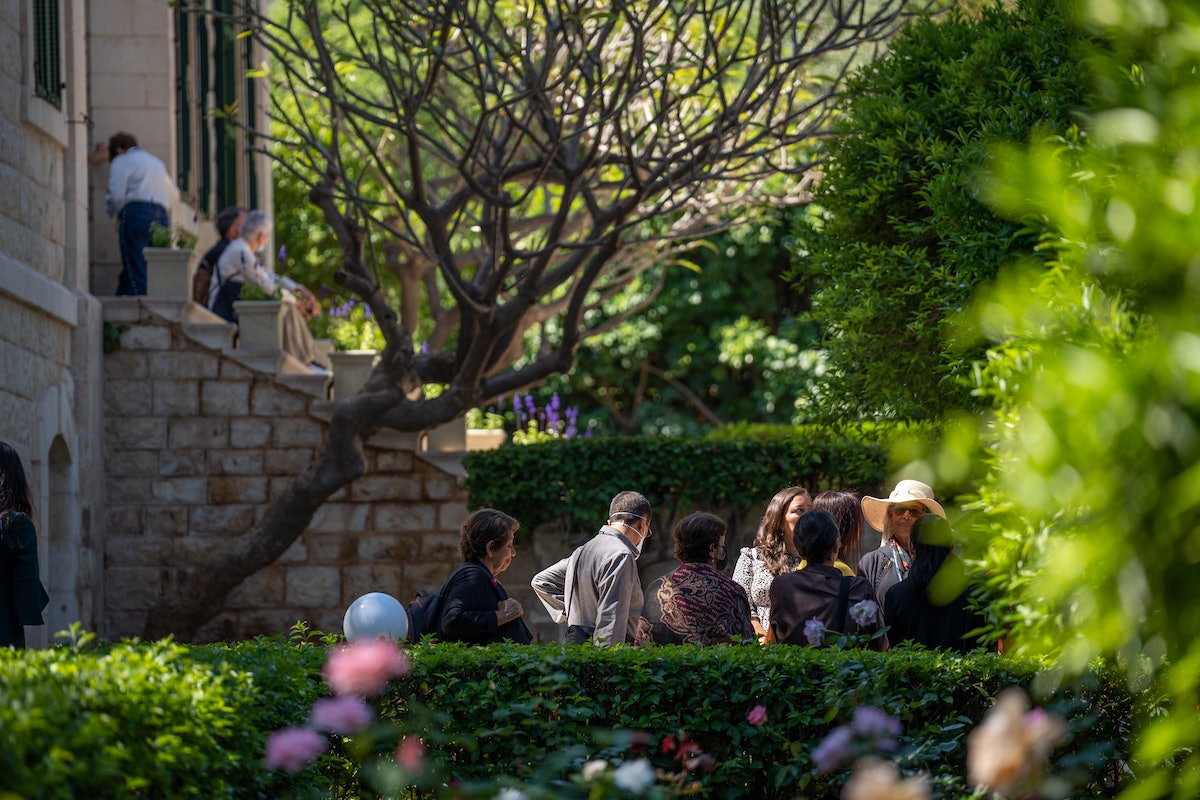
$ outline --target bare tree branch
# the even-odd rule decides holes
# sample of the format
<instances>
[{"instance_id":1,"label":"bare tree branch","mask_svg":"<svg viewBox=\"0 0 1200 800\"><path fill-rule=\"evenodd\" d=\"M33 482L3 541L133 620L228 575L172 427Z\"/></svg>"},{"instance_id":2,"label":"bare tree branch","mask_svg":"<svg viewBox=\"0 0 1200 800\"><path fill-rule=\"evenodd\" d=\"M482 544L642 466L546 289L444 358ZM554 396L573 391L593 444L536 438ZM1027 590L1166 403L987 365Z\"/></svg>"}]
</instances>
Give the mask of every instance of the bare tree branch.
<instances>
[{"instance_id":1,"label":"bare tree branch","mask_svg":"<svg viewBox=\"0 0 1200 800\"><path fill-rule=\"evenodd\" d=\"M269 17L261 0L235 0L233 14L208 11L216 23L250 31L267 58L275 132L258 132L257 147L276 156L279 166L312 186L311 198L336 236L343 254L333 280L367 302L388 343L362 393L337 400L329 433L311 466L227 552L195 567L150 613L146 631L190 637L237 583L278 556L308 523L319 503L362 473L361 443L381 427L414 432L449 420L480 404L570 369L582 338L610 329L656 300L675 244L729 224L743 207L805 200L805 176L817 162L813 143L828 134L829 101L854 60L869 54L928 0L708 0L701 2L546 0L505 4L451 0L288 0ZM604 317L603 302L650 273L649 290L623 313ZM432 334L418 348L419 292L436 321ZM400 275L400 314L390 308L382 277ZM525 355L522 340L535 325L543 338L533 357ZM425 383L444 384L442 394L429 399L417 390Z\"/></svg>"}]
</instances>

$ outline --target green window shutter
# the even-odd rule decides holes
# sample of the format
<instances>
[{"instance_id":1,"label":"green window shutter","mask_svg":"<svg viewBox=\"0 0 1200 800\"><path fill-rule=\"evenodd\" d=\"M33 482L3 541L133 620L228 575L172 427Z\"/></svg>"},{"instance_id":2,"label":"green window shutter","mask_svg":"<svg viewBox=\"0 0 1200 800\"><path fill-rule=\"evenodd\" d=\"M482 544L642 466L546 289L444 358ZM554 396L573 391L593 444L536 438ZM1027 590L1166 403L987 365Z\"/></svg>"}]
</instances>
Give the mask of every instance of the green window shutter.
<instances>
[{"instance_id":1,"label":"green window shutter","mask_svg":"<svg viewBox=\"0 0 1200 800\"><path fill-rule=\"evenodd\" d=\"M43 98L57 109L62 110L62 80L61 69L59 7L59 0L33 0L34 24L34 79L36 96Z\"/></svg>"},{"instance_id":2,"label":"green window shutter","mask_svg":"<svg viewBox=\"0 0 1200 800\"><path fill-rule=\"evenodd\" d=\"M214 38L213 49L215 104L220 113L214 120L217 209L237 204L239 194L238 178L239 162L237 121L241 114L238 93L238 63L236 43L236 31L232 22L228 20L223 20L214 25ZM234 12L232 0L218 0L214 7L223 14L230 15Z\"/></svg>"},{"instance_id":3,"label":"green window shutter","mask_svg":"<svg viewBox=\"0 0 1200 800\"><path fill-rule=\"evenodd\" d=\"M241 105L244 110L244 122L246 129L246 147L243 156L247 179L247 195L248 207L257 208L259 203L258 180L253 149L256 143L255 104L256 96L255 92L256 84L250 74L254 68L253 59L253 40L249 37L242 39L244 60L244 97Z\"/></svg>"},{"instance_id":4,"label":"green window shutter","mask_svg":"<svg viewBox=\"0 0 1200 800\"><path fill-rule=\"evenodd\" d=\"M195 189L192 171L192 99L189 95L189 84L191 73L192 16L182 8L175 11L176 50L176 73L177 153L177 166L176 173L177 183L181 191L186 194Z\"/></svg>"}]
</instances>

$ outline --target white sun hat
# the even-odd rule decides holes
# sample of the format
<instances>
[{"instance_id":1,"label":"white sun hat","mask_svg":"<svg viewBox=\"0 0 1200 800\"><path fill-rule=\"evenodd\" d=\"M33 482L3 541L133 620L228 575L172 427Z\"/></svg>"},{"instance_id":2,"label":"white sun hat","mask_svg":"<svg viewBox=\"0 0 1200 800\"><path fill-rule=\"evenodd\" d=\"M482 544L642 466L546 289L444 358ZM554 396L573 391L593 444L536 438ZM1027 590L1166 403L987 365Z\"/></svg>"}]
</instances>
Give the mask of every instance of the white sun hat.
<instances>
[{"instance_id":1,"label":"white sun hat","mask_svg":"<svg viewBox=\"0 0 1200 800\"><path fill-rule=\"evenodd\" d=\"M887 499L864 496L861 502L864 517L870 525L878 531L882 531L888 505L917 501L925 506L929 512L946 519L946 514L943 508L934 498L934 492L930 486L922 482L914 480L902 480L896 486Z\"/></svg>"}]
</instances>

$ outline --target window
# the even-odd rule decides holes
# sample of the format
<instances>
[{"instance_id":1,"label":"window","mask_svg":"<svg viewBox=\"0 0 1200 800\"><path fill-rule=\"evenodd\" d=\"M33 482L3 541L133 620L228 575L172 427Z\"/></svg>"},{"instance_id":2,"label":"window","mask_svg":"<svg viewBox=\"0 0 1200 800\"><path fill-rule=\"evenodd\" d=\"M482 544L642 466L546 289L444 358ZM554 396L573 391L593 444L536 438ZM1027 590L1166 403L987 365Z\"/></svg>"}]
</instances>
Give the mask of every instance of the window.
<instances>
[{"instance_id":1,"label":"window","mask_svg":"<svg viewBox=\"0 0 1200 800\"><path fill-rule=\"evenodd\" d=\"M62 110L62 89L59 11L59 0L33 0L34 59L33 64L35 95L47 101L57 109Z\"/></svg>"},{"instance_id":2,"label":"window","mask_svg":"<svg viewBox=\"0 0 1200 800\"><path fill-rule=\"evenodd\" d=\"M176 44L178 160L176 174L180 189L194 206L210 217L229 205L256 207L258 203L258 179L253 156L249 151L256 125L255 108L256 91L263 90L247 73L251 70L253 41L231 17L235 9L232 0L213 0L206 8L217 16L179 7L175 13Z\"/></svg>"}]
</instances>

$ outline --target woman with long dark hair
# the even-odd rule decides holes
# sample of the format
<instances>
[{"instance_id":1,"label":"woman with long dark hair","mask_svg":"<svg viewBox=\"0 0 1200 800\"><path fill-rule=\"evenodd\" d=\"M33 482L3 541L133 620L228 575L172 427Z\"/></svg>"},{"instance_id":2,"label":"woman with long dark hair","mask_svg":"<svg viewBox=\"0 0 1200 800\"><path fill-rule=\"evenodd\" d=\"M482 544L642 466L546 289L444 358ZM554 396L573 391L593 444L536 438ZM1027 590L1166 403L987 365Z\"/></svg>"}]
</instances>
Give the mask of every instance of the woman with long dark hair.
<instances>
[{"instance_id":1,"label":"woman with long dark hair","mask_svg":"<svg viewBox=\"0 0 1200 800\"><path fill-rule=\"evenodd\" d=\"M24 625L44 625L41 615L49 600L39 576L36 532L31 518L32 510L25 474L18 454L6 442L0 442L0 647L25 647Z\"/></svg>"},{"instance_id":2,"label":"woman with long dark hair","mask_svg":"<svg viewBox=\"0 0 1200 800\"><path fill-rule=\"evenodd\" d=\"M769 503L762 519L752 548L742 548L732 579L742 586L750 600L753 628L760 637L764 637L769 626L770 607L769 588L775 577L793 571L799 566L800 558L793 541L794 525L812 506L811 497L806 489L798 486L790 486L776 493Z\"/></svg>"}]
</instances>

